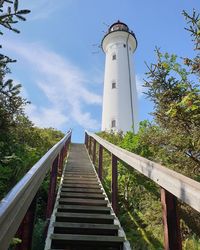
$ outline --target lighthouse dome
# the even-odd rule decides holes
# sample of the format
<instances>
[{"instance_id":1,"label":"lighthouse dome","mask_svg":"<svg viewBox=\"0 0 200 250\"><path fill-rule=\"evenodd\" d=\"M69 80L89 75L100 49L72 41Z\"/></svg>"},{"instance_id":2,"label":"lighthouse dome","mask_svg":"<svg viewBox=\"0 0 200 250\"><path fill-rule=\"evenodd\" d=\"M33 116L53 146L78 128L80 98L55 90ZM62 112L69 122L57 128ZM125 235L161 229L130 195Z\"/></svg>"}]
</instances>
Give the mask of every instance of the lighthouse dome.
<instances>
[{"instance_id":1,"label":"lighthouse dome","mask_svg":"<svg viewBox=\"0 0 200 250\"><path fill-rule=\"evenodd\" d=\"M123 23L118 20L116 23L114 23L109 27L108 32L118 31L117 30L130 32L128 26L124 23Z\"/></svg>"},{"instance_id":2,"label":"lighthouse dome","mask_svg":"<svg viewBox=\"0 0 200 250\"><path fill-rule=\"evenodd\" d=\"M119 31L125 31L129 32L129 30L128 26L124 23L118 20L117 22L113 24L109 27L109 31L107 32L111 32L116 31L118 30Z\"/></svg>"}]
</instances>

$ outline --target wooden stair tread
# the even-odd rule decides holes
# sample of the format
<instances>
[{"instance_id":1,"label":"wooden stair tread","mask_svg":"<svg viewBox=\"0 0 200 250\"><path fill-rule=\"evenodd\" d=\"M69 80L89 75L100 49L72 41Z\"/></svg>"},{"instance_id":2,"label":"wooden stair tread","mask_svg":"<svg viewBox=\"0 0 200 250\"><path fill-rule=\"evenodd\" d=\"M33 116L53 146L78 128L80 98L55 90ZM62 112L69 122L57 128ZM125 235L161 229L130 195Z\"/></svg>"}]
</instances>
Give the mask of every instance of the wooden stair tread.
<instances>
[{"instance_id":1,"label":"wooden stair tread","mask_svg":"<svg viewBox=\"0 0 200 250\"><path fill-rule=\"evenodd\" d=\"M79 179L81 180L65 180L64 178L63 183L76 184L90 184L88 185L94 184L94 185L98 184L98 181L84 180Z\"/></svg>"},{"instance_id":2,"label":"wooden stair tread","mask_svg":"<svg viewBox=\"0 0 200 250\"><path fill-rule=\"evenodd\" d=\"M54 227L58 227L75 228L82 228L99 229L111 229L109 230L115 229L119 229L119 226L118 225L108 224L102 224L86 223L77 223L61 222L55 222L53 223Z\"/></svg>"},{"instance_id":3,"label":"wooden stair tread","mask_svg":"<svg viewBox=\"0 0 200 250\"><path fill-rule=\"evenodd\" d=\"M95 181L99 179L94 175L92 175L88 176L88 174L86 175L78 174L75 176L76 175L70 176L64 176L64 180L78 180L76 179L80 180L78 179L86 180Z\"/></svg>"},{"instance_id":4,"label":"wooden stair tread","mask_svg":"<svg viewBox=\"0 0 200 250\"><path fill-rule=\"evenodd\" d=\"M94 189L86 188L82 189L84 188L74 188L76 187L72 188L63 188L65 187L61 188L61 192L72 192L81 193L79 192L86 193L102 193L103 191L103 190L98 188Z\"/></svg>"},{"instance_id":5,"label":"wooden stair tread","mask_svg":"<svg viewBox=\"0 0 200 250\"><path fill-rule=\"evenodd\" d=\"M66 181L70 181L68 180L73 181L81 181L79 180L83 181L87 181L98 182L98 181L97 177L87 178L89 177L83 177L79 175L80 176L74 177L66 177L62 178Z\"/></svg>"},{"instance_id":6,"label":"wooden stair tread","mask_svg":"<svg viewBox=\"0 0 200 250\"><path fill-rule=\"evenodd\" d=\"M72 198L59 198L59 202L63 203L67 203L70 204L68 203L79 204L84 204L82 205L86 204L95 205L100 205L102 206L107 205L107 201L105 200L100 200L88 199Z\"/></svg>"},{"instance_id":7,"label":"wooden stair tread","mask_svg":"<svg viewBox=\"0 0 200 250\"><path fill-rule=\"evenodd\" d=\"M93 218L108 219L114 219L115 217L114 215L108 214L96 214L80 213L73 213L61 212L57 212L55 213L56 217L60 216L58 217L67 217L65 218L69 217L84 218Z\"/></svg>"},{"instance_id":8,"label":"wooden stair tread","mask_svg":"<svg viewBox=\"0 0 200 250\"><path fill-rule=\"evenodd\" d=\"M72 187L85 188L95 188L93 189L97 188L101 188L99 183L93 184L86 184L80 183L82 184L78 183L80 184L70 183L64 183L63 182L62 187L70 187L74 188Z\"/></svg>"},{"instance_id":9,"label":"wooden stair tread","mask_svg":"<svg viewBox=\"0 0 200 250\"><path fill-rule=\"evenodd\" d=\"M84 235L66 234L52 234L51 237L51 239L57 240L72 241L79 241L96 242L102 242L109 243L107 242L119 243L123 243L124 241L124 237L116 236L108 236Z\"/></svg>"},{"instance_id":10,"label":"wooden stair tread","mask_svg":"<svg viewBox=\"0 0 200 250\"><path fill-rule=\"evenodd\" d=\"M77 198L75 197L80 198L87 198L85 199L89 198L88 199L90 198L103 199L104 201L105 197L103 194L99 194L91 193L93 194L89 193L77 193L69 192L71 193L67 192L61 192L60 195L60 197L66 197Z\"/></svg>"},{"instance_id":11,"label":"wooden stair tread","mask_svg":"<svg viewBox=\"0 0 200 250\"><path fill-rule=\"evenodd\" d=\"M77 212L77 211L89 213L98 213L102 214L100 213L106 214L104 213L108 214L112 211L111 210L109 207L103 206L94 206L78 205L79 206L75 205L63 205L59 204L57 207L57 210L58 212L63 211Z\"/></svg>"}]
</instances>

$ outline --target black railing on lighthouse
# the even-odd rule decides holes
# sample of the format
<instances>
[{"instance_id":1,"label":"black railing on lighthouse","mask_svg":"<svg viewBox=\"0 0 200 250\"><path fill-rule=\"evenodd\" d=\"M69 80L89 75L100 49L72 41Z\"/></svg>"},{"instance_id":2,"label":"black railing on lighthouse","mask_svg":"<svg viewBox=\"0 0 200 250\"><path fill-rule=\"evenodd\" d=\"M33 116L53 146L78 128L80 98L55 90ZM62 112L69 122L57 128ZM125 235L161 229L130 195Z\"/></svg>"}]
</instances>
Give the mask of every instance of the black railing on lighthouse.
<instances>
[{"instance_id":1,"label":"black railing on lighthouse","mask_svg":"<svg viewBox=\"0 0 200 250\"><path fill-rule=\"evenodd\" d=\"M117 215L118 211L118 178L117 163L120 161L126 164L134 170L136 170L150 179L160 186L162 210L162 214L164 235L164 250L182 250L182 245L180 227L179 219L177 211L177 198L196 210L196 211L200 212L200 183L161 165L134 154L108 142L94 134L86 131L85 134L85 144L94 165L96 165L96 155L98 155L98 163L97 170L100 180L102 180L103 156L103 150L105 150L111 154L112 168L111 200L113 209ZM97 145L98 143L98 152L96 152Z\"/></svg>"},{"instance_id":2,"label":"black railing on lighthouse","mask_svg":"<svg viewBox=\"0 0 200 250\"><path fill-rule=\"evenodd\" d=\"M24 250L31 249L32 237L33 230L34 224L34 217L36 206L37 198L37 193L46 175L49 170L51 171L46 214L47 224L47 228L53 209L56 195L56 191L57 177L61 175L64 161L65 156L66 157L71 139L71 131L69 131L63 139L62 139L49 150L27 173L16 185L0 203L0 249L4 250L8 248L12 238L13 238L17 232L17 235L22 241L17 248L17 250Z\"/></svg>"}]
</instances>

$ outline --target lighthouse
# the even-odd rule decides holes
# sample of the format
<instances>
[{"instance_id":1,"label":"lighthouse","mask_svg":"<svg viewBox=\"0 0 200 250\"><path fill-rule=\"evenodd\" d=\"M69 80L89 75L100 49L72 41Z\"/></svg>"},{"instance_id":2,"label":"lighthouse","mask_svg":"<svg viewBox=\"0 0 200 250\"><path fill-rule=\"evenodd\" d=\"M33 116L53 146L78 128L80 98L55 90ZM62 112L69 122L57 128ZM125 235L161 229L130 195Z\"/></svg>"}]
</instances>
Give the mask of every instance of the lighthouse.
<instances>
[{"instance_id":1,"label":"lighthouse","mask_svg":"<svg viewBox=\"0 0 200 250\"><path fill-rule=\"evenodd\" d=\"M134 72L131 58L137 47L137 41L135 35L129 28L125 23L118 21L110 26L106 34L102 40L102 48L106 56L105 63L104 88L103 95L102 123L102 131L112 132L123 132L124 134L128 131L133 131L135 134L138 130L137 109L137 94L135 76Z\"/></svg>"}]
</instances>

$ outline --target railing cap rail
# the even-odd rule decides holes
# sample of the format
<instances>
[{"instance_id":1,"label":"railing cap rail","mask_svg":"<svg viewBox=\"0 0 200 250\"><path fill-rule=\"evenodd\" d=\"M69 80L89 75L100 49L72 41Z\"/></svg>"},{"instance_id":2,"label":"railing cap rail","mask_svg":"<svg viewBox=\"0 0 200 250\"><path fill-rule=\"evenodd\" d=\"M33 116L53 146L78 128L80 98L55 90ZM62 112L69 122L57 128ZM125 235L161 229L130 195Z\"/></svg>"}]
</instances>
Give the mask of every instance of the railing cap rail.
<instances>
[{"instance_id":1,"label":"railing cap rail","mask_svg":"<svg viewBox=\"0 0 200 250\"><path fill-rule=\"evenodd\" d=\"M193 208L199 212L200 212L200 183L179 173L152 161L121 148L105 140L93 133L86 131L84 132L93 138L108 151L116 156L120 160L124 162L147 177L152 180L157 184L162 187Z\"/></svg>"}]
</instances>

